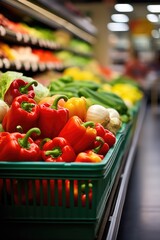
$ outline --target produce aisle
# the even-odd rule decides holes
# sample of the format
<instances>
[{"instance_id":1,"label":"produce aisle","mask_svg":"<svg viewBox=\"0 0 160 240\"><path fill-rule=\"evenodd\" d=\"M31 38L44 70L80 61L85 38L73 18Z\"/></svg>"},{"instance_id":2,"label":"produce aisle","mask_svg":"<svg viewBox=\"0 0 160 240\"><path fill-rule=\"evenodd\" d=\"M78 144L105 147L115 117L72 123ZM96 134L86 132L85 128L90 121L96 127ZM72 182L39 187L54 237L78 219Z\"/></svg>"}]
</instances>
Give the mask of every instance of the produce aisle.
<instances>
[{"instance_id":1,"label":"produce aisle","mask_svg":"<svg viewBox=\"0 0 160 240\"><path fill-rule=\"evenodd\" d=\"M99 240L105 231L99 230L104 213L107 222L105 230L110 226L109 236L118 232L117 223L121 215L122 202L126 199L121 189L126 190L130 174L131 164L131 154L137 145L139 129L134 127L140 118L138 113L141 106L143 95L135 82L120 76L116 79L114 75L105 72L97 62L98 71L95 76L91 74L81 75L83 66L95 64L93 49L97 33L89 31L87 25L83 30L72 21L67 27L75 24L79 34L73 31L68 42L62 44L59 38L46 37L46 31L48 36L57 35L57 22L52 21L48 16L52 16L50 12L44 11L42 7L38 8L30 1L20 1L9 0L1 1L6 8L7 16L2 17L4 23L1 27L0 36L3 42L2 46L5 50L0 64L0 68L3 72L0 81L0 96L10 107L3 116L2 123L2 130L10 133L17 132L17 124L22 127L23 133L27 133L33 127L37 126L36 132L39 137L33 135L37 152L35 158L25 155L20 158L18 153L8 155L8 147L6 153L2 150L0 166L0 215L1 229L7 239L24 240L72 240L92 240L98 235ZM115 134L117 138L109 133L109 139L113 138L114 142L107 143L103 153L106 157L96 156L96 164L91 168L92 157L87 163L84 157L77 158L81 152L90 150L92 144L98 144L94 141L99 134L98 130L92 129L92 135L82 134L78 131L81 126L77 127L75 122L76 135L73 123L69 121L73 117L79 117L83 121L92 121L96 118L88 118L88 111L84 97L94 104L112 108L118 111L111 117L107 109L103 109L108 114L102 119L97 119L95 123L104 122L106 128ZM17 83L17 79L24 80L27 85L34 79L35 86L34 99L27 99L27 95L18 97L25 97L20 108L28 112L28 106L32 105L30 112L33 108L38 109L33 123L28 117L27 125L18 111L18 121L12 121L11 117L17 116L12 110L12 101L7 100L7 94L13 80ZM75 147L74 151L68 153L69 159L58 159L63 152L55 145L50 149L41 146L42 138L53 138L58 136L68 138L69 145L71 141ZM64 107L64 126L59 119L51 124L51 120L55 121L55 116L51 117L44 110L58 110L58 102L62 96L55 99L56 94L66 95L60 100L65 100ZM14 21L15 17L23 21L22 17L26 15L31 18L28 31L24 29L24 23L19 25L19 31ZM20 56L27 56L26 49L18 55L6 56L6 48L10 54L16 49L20 50L19 45L29 49L30 54L28 59ZM23 148L30 150L29 138L25 139L25 144L21 144L21 134L17 141L19 149ZM72 102L76 103L82 100L81 106L73 103L75 112L67 106L68 102L72 107ZM72 62L63 60L65 55L64 46L67 51L68 60L72 59ZM114 203L117 202L114 213L118 212L117 218L112 215ZM10 21L8 15L15 7L15 13ZM35 35L36 29L32 29L34 21L39 30ZM78 45L85 46L84 50L78 50ZM113 77L111 82L107 84L108 76ZM41 108L42 104L47 102L46 108ZM58 154L52 154L54 149L58 150ZM43 27L38 22L44 23L47 28ZM80 136L78 142L73 136ZM4 132L4 140L9 136ZM75 73L78 66L82 69ZM9 118L11 125L6 126ZM67 130L61 131L67 124ZM77 55L77 62L72 58ZM78 110L83 110L80 117ZM96 112L101 117L99 108ZM121 195L117 194L119 186ZM137 140L132 144L132 138ZM47 159L51 154L52 160ZM47 96L52 103L48 103ZM55 101L56 107L51 104ZM81 35L86 37L78 39ZM40 34L45 31L45 36ZM29 7L26 3L32 3ZM70 23L66 19L64 23ZM13 50L13 42L16 46ZM13 76L12 70L16 71ZM64 77L60 76L63 71ZM31 105L29 100L33 100ZM52 128L57 123L56 128ZM44 152L44 158L41 157ZM112 240L117 238L108 238Z\"/></svg>"},{"instance_id":2,"label":"produce aisle","mask_svg":"<svg viewBox=\"0 0 160 240\"><path fill-rule=\"evenodd\" d=\"M139 240L143 239L148 240L160 240L160 187L160 159L159 155L160 139L160 113L153 114L153 110L149 104L147 108L141 133L139 140L136 154L129 183L125 202L124 206L118 235L116 240Z\"/></svg>"}]
</instances>

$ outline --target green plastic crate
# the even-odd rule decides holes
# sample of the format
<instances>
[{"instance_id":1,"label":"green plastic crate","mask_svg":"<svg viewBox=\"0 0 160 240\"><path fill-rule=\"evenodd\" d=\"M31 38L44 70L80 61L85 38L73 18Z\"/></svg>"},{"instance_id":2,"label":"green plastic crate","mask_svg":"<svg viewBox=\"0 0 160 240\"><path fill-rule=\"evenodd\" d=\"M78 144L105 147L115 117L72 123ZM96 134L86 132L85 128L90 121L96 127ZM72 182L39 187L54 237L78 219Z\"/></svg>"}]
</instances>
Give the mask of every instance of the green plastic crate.
<instances>
[{"instance_id":1,"label":"green plastic crate","mask_svg":"<svg viewBox=\"0 0 160 240\"><path fill-rule=\"evenodd\" d=\"M121 131L117 134L115 147L111 148L101 163L92 164L86 163L55 163L33 162L0 162L0 219L2 228L7 236L7 239L17 239L48 240L52 239L59 240L93 240L97 233L104 211L110 193L125 150L123 144L127 135L131 128L127 124L123 126ZM8 227L12 231L7 231Z\"/></svg>"}]
</instances>

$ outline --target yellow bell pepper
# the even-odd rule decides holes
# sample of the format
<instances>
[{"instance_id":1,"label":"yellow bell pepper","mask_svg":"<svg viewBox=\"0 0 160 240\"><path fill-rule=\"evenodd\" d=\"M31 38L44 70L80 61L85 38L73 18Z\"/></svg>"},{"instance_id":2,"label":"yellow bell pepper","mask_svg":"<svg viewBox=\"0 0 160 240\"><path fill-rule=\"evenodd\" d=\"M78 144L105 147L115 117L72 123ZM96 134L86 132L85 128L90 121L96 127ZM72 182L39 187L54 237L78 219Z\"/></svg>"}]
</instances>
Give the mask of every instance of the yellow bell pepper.
<instances>
[{"instance_id":1,"label":"yellow bell pepper","mask_svg":"<svg viewBox=\"0 0 160 240\"><path fill-rule=\"evenodd\" d=\"M69 111L69 118L71 118L73 116L77 116L83 121L85 120L87 111L87 103L85 98L83 97L73 97L69 99L65 102L63 107L68 109Z\"/></svg>"}]
</instances>

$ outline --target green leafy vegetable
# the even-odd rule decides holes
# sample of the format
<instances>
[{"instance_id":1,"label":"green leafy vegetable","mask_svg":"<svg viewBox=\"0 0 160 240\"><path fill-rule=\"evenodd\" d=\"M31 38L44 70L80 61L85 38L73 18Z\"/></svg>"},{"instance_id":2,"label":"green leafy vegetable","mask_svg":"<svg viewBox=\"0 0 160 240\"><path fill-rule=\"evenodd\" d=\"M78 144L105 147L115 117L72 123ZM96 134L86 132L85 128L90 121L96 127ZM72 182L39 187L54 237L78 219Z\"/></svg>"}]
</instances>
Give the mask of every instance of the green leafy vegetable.
<instances>
[{"instance_id":1,"label":"green leafy vegetable","mask_svg":"<svg viewBox=\"0 0 160 240\"><path fill-rule=\"evenodd\" d=\"M19 78L27 82L30 82L34 80L33 78L29 77L23 76L23 73L12 71L8 71L4 73L1 73L0 76L0 98L3 99L4 99L4 95L7 90L9 87L12 81ZM49 89L38 82L38 84L37 86L33 86L35 93L35 98L34 98L36 102L38 102L43 98L49 96Z\"/></svg>"},{"instance_id":2,"label":"green leafy vegetable","mask_svg":"<svg viewBox=\"0 0 160 240\"><path fill-rule=\"evenodd\" d=\"M4 99L4 95L7 90L9 87L12 81L17 78L21 78L23 74L19 72L9 71L8 71L4 73L1 73L0 78L0 98L3 99Z\"/></svg>"},{"instance_id":3,"label":"green leafy vegetable","mask_svg":"<svg viewBox=\"0 0 160 240\"><path fill-rule=\"evenodd\" d=\"M39 84L39 81L37 86L33 86L35 92L35 96L34 99L37 103L38 102L45 97L49 96L49 89L40 83ZM30 82L34 80L33 78L29 77L22 76L21 78L25 81L28 82Z\"/></svg>"}]
</instances>

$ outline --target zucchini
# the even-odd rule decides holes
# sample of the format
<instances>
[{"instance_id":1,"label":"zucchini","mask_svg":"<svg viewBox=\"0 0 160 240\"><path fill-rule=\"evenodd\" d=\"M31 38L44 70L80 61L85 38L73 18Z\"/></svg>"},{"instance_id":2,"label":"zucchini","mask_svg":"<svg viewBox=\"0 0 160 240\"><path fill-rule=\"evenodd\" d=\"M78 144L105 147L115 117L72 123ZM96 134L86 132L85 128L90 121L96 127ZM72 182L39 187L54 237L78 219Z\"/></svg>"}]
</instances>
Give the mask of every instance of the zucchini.
<instances>
[{"instance_id":1,"label":"zucchini","mask_svg":"<svg viewBox=\"0 0 160 240\"><path fill-rule=\"evenodd\" d=\"M63 76L57 80L66 84L70 83L74 81L72 77L70 76Z\"/></svg>"},{"instance_id":2,"label":"zucchini","mask_svg":"<svg viewBox=\"0 0 160 240\"><path fill-rule=\"evenodd\" d=\"M52 96L58 94L65 95L69 98L74 97L78 97L78 94L74 93L76 92L72 92L66 91L59 90L55 91L50 91L50 96Z\"/></svg>"},{"instance_id":3,"label":"zucchini","mask_svg":"<svg viewBox=\"0 0 160 240\"><path fill-rule=\"evenodd\" d=\"M78 95L79 97L83 97L82 96L89 100L90 104L90 105L95 104L99 104L107 108L108 107L109 109L110 105L108 105L105 103L100 99L98 99L94 94L94 96L87 91L89 90L85 88L81 88L80 90L79 88Z\"/></svg>"},{"instance_id":4,"label":"zucchini","mask_svg":"<svg viewBox=\"0 0 160 240\"><path fill-rule=\"evenodd\" d=\"M91 81L79 81L77 80L70 83L67 83L65 87L69 87L82 88L88 88L96 91L101 86L99 84Z\"/></svg>"},{"instance_id":5,"label":"zucchini","mask_svg":"<svg viewBox=\"0 0 160 240\"><path fill-rule=\"evenodd\" d=\"M73 89L85 88L83 87L91 89L95 91L99 89L98 88L101 86L99 84L94 82L88 81L81 81L75 80L77 81L72 81L71 79L67 79L67 77L65 82L65 78L59 78L61 79L57 80L51 82L48 87L50 91L60 90Z\"/></svg>"},{"instance_id":6,"label":"zucchini","mask_svg":"<svg viewBox=\"0 0 160 240\"><path fill-rule=\"evenodd\" d=\"M111 92L105 91L100 91L98 92L102 94L101 95L105 97L109 97L109 98L114 100L112 101L117 101L122 104L125 104L124 100L119 96L116 94Z\"/></svg>"},{"instance_id":7,"label":"zucchini","mask_svg":"<svg viewBox=\"0 0 160 240\"><path fill-rule=\"evenodd\" d=\"M58 80L55 80L51 82L48 87L50 91L58 90L65 87L65 84L62 82Z\"/></svg>"},{"instance_id":8,"label":"zucchini","mask_svg":"<svg viewBox=\"0 0 160 240\"><path fill-rule=\"evenodd\" d=\"M124 114L127 113L128 109L128 108L121 98L117 97L114 98L113 94L107 94L107 91L105 94L97 91L94 91L90 89L86 88L83 88L79 90L78 93L79 96L83 96L87 98L93 99L95 101L99 102L99 104L100 104L106 107L106 108L109 107L116 109L120 114Z\"/></svg>"}]
</instances>

